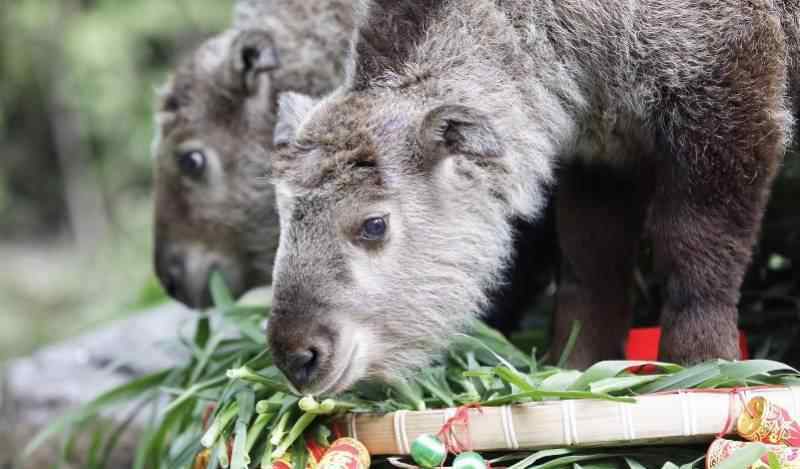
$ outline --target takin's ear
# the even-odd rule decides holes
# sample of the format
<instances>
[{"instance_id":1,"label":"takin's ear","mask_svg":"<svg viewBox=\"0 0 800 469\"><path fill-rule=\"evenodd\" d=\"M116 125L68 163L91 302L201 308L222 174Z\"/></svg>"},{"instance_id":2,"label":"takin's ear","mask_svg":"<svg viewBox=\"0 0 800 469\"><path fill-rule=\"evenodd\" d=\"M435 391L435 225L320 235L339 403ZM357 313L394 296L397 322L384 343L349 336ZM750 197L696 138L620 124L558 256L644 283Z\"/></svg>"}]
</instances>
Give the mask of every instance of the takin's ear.
<instances>
[{"instance_id":1,"label":"takin's ear","mask_svg":"<svg viewBox=\"0 0 800 469\"><path fill-rule=\"evenodd\" d=\"M425 165L431 167L444 158L454 155L464 155L485 158L496 158L502 156L504 152L504 146L500 138L490 121L489 117L478 109L461 105L448 105L438 106L430 111L424 118L417 134L417 139L422 151Z\"/></svg>"},{"instance_id":2,"label":"takin's ear","mask_svg":"<svg viewBox=\"0 0 800 469\"><path fill-rule=\"evenodd\" d=\"M406 62L411 59L419 42L425 38L428 23L445 2L438 0L359 0L355 5L357 24L352 44L351 59L348 71L349 86L356 90L364 89L374 80L390 72L402 69Z\"/></svg>"},{"instance_id":3,"label":"takin's ear","mask_svg":"<svg viewBox=\"0 0 800 469\"><path fill-rule=\"evenodd\" d=\"M290 143L294 140L296 132L306 115L311 111L317 100L309 96L303 94L292 92L285 92L280 94L278 101L278 108L277 119L274 131L273 143L275 147L286 145Z\"/></svg>"},{"instance_id":4,"label":"takin's ear","mask_svg":"<svg viewBox=\"0 0 800 469\"><path fill-rule=\"evenodd\" d=\"M233 89L240 89L250 95L257 94L259 90L259 77L261 73L277 69L280 65L278 54L273 38L267 31L258 29L248 29L239 33L232 42L230 48L226 73L226 80Z\"/></svg>"},{"instance_id":5,"label":"takin's ear","mask_svg":"<svg viewBox=\"0 0 800 469\"><path fill-rule=\"evenodd\" d=\"M176 121L181 105L180 100L174 89L174 76L171 75L164 84L155 88L155 123L158 128L166 128Z\"/></svg>"},{"instance_id":6,"label":"takin's ear","mask_svg":"<svg viewBox=\"0 0 800 469\"><path fill-rule=\"evenodd\" d=\"M177 111L179 107L179 103L177 98L173 92L175 79L174 75L170 75L165 82L161 85L154 87L154 92L156 100L156 112L164 112L173 113Z\"/></svg>"}]
</instances>

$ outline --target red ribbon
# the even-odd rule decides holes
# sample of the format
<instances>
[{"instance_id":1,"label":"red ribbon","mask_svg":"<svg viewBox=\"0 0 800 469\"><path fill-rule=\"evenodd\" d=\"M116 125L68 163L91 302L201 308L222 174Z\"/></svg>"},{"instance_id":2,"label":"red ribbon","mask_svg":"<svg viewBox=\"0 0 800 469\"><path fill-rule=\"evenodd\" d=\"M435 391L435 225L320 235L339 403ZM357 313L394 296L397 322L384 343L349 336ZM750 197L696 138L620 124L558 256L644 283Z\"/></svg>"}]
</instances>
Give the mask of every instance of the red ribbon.
<instances>
[{"instance_id":1,"label":"red ribbon","mask_svg":"<svg viewBox=\"0 0 800 469\"><path fill-rule=\"evenodd\" d=\"M345 428L345 423L342 419L334 421L331 425L331 429L333 436L334 441L340 438L348 436L349 432Z\"/></svg>"},{"instance_id":2,"label":"red ribbon","mask_svg":"<svg viewBox=\"0 0 800 469\"><path fill-rule=\"evenodd\" d=\"M738 417L734 415L736 408L736 398L738 397L744 411L749 413L750 411L747 407L744 394L740 391L743 389L738 387L728 389L729 395L730 396L728 413L724 427L716 436L717 438L721 438L730 433L733 429L735 422Z\"/></svg>"},{"instance_id":3,"label":"red ribbon","mask_svg":"<svg viewBox=\"0 0 800 469\"><path fill-rule=\"evenodd\" d=\"M471 451L473 447L471 437L469 431L469 411L476 408L482 415L483 411L479 403L470 403L457 408L455 414L444 423L437 435L444 442L446 450L450 453L457 454L467 451ZM465 436L466 442L459 441L457 429L462 427L462 432Z\"/></svg>"}]
</instances>

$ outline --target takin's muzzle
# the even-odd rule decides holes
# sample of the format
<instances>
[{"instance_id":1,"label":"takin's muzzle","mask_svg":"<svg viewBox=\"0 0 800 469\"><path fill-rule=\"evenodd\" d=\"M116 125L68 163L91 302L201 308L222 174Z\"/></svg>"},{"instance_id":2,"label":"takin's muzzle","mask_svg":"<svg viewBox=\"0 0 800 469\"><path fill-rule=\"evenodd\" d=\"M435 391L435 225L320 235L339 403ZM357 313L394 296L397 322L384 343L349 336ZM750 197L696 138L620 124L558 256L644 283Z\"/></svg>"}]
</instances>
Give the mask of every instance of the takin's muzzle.
<instances>
[{"instance_id":1,"label":"takin's muzzle","mask_svg":"<svg viewBox=\"0 0 800 469\"><path fill-rule=\"evenodd\" d=\"M244 292L246 285L245 273L237 260L206 248L202 244L194 243L173 243L157 240L154 255L154 261L155 273L166 293L172 298L194 309L200 309L207 308L213 305L209 284L212 273L216 271L222 274L227 287L236 298Z\"/></svg>"},{"instance_id":2,"label":"takin's muzzle","mask_svg":"<svg viewBox=\"0 0 800 469\"><path fill-rule=\"evenodd\" d=\"M326 324L324 320L316 319L312 313L294 308L287 308L280 304L274 304L268 328L268 340L276 365L298 391L305 392L311 390L321 391L336 368L336 355L341 335L333 324Z\"/></svg>"}]
</instances>

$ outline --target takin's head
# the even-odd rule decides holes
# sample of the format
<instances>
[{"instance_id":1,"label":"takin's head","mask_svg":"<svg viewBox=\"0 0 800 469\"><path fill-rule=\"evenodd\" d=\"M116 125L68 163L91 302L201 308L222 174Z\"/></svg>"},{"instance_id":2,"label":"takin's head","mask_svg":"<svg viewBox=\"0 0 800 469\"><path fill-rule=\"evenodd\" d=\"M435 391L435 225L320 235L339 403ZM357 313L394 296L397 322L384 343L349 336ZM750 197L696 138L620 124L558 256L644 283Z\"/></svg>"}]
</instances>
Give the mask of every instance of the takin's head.
<instances>
[{"instance_id":1,"label":"takin's head","mask_svg":"<svg viewBox=\"0 0 800 469\"><path fill-rule=\"evenodd\" d=\"M429 362L434 353L447 346L449 340L486 307L488 292L495 287L511 253L513 231L509 222L514 206L543 199L533 183L527 189L511 182L509 151L517 152L519 143L502 138L492 116L475 107L407 98L399 91L373 89L362 92L339 92L319 102L297 94L282 94L275 136L276 152L272 168L282 232L273 275L273 310L268 329L269 341L276 363L299 391L319 393L342 391L363 378L391 379Z\"/></svg>"},{"instance_id":2,"label":"takin's head","mask_svg":"<svg viewBox=\"0 0 800 469\"><path fill-rule=\"evenodd\" d=\"M202 308L210 305L209 276L215 270L219 271L235 295L255 286L269 283L273 258L277 243L277 215L274 209L274 194L268 178L274 120L273 97L270 71L278 67L278 59L271 35L261 30L228 31L208 41L183 62L160 93L156 118L157 132L153 146L155 189L155 268L158 278L169 295L191 307Z\"/></svg>"}]
</instances>

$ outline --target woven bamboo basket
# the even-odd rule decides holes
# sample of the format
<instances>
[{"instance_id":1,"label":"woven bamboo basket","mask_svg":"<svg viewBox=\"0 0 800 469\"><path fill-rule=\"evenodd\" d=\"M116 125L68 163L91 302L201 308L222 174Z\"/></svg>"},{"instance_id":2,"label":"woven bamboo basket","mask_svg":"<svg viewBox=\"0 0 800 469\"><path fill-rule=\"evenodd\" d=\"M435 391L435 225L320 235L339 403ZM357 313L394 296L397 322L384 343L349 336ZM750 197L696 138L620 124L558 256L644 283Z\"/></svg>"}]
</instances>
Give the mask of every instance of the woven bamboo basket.
<instances>
[{"instance_id":1,"label":"woven bamboo basket","mask_svg":"<svg viewBox=\"0 0 800 469\"><path fill-rule=\"evenodd\" d=\"M708 442L721 433L732 433L736 417L741 413L745 403L752 397L761 396L788 410L793 416L800 416L800 387L759 388L720 390L695 390L639 396L634 404L595 400L577 400L547 401L510 406L470 409L467 430L461 429L459 439L468 438L473 449L480 451L507 451L556 447L590 447L676 444ZM400 411L383 415L350 415L347 420L347 433L363 442L372 455L409 455L411 442L422 433L437 433L448 419L455 415L456 409L442 409L429 411Z\"/></svg>"}]
</instances>

